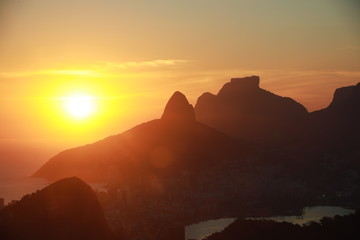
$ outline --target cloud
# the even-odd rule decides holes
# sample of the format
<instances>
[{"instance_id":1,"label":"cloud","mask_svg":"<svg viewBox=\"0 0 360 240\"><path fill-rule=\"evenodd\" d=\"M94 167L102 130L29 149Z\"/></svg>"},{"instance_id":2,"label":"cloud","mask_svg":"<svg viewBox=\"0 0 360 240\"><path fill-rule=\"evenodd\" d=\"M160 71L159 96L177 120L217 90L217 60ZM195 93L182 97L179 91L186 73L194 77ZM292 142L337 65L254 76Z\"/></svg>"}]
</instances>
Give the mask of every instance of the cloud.
<instances>
[{"instance_id":1,"label":"cloud","mask_svg":"<svg viewBox=\"0 0 360 240\"><path fill-rule=\"evenodd\" d=\"M68 75L85 76L92 76L97 77L104 76L104 74L100 72L92 70L86 69L65 69L61 70L51 70L40 72L41 74L46 75Z\"/></svg>"},{"instance_id":2,"label":"cloud","mask_svg":"<svg viewBox=\"0 0 360 240\"><path fill-rule=\"evenodd\" d=\"M54 75L59 75L80 76L87 76L98 77L105 76L105 74L100 72L88 69L56 69L54 70L42 70L34 71L14 72L0 72L0 77L7 78L29 77L34 76L38 76L45 75L43 76Z\"/></svg>"},{"instance_id":3,"label":"cloud","mask_svg":"<svg viewBox=\"0 0 360 240\"><path fill-rule=\"evenodd\" d=\"M122 71L140 70L145 71L150 69L167 67L174 66L190 62L191 61L186 60L170 59L157 59L159 60L142 61L134 62L136 61L128 62L103 62L101 63L88 65L83 67L62 69L39 70L31 71L7 72L0 72L0 77L7 78L11 78L26 77L44 75L61 75L76 76L99 77L107 77Z\"/></svg>"},{"instance_id":4,"label":"cloud","mask_svg":"<svg viewBox=\"0 0 360 240\"><path fill-rule=\"evenodd\" d=\"M186 60L170 59L161 59L159 60L144 61L132 62L122 62L124 63L107 62L105 63L106 67L111 68L120 69L124 69L143 68L153 68L160 67L173 66L190 62L191 61Z\"/></svg>"}]
</instances>

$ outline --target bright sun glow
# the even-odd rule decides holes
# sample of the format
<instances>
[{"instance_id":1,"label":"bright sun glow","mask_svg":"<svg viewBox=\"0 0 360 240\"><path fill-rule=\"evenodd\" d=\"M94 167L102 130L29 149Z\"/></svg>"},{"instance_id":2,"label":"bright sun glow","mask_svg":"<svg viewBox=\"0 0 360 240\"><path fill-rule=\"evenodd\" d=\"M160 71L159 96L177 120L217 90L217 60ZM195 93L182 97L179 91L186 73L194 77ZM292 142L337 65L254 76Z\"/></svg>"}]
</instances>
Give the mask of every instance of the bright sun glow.
<instances>
[{"instance_id":1,"label":"bright sun glow","mask_svg":"<svg viewBox=\"0 0 360 240\"><path fill-rule=\"evenodd\" d=\"M95 107L94 98L89 96L83 95L76 95L65 98L65 108L67 112L72 118L79 119L83 119L93 114L95 110Z\"/></svg>"}]
</instances>

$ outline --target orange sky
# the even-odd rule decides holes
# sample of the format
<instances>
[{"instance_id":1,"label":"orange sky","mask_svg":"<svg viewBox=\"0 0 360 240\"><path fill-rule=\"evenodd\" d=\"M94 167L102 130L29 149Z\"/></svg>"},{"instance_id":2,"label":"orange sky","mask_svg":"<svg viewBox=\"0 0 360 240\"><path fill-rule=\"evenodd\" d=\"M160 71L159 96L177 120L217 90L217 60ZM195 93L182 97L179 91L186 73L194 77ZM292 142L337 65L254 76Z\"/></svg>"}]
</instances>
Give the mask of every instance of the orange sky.
<instances>
[{"instance_id":1,"label":"orange sky","mask_svg":"<svg viewBox=\"0 0 360 240\"><path fill-rule=\"evenodd\" d=\"M155 0L124 1L112 0L1 0L0 5L0 142L40 139L49 144L67 147L92 142L112 134L119 133L139 123L160 117L167 100L175 90L181 90L194 105L198 96L207 91L217 93L221 86L231 78L252 75L261 75L261 87L283 96L289 96L306 106L309 111L326 107L329 103L335 88L360 82L360 4L355 0L315 0L311 1L283 0L264 1L254 0L189 0L177 1ZM75 121L67 116L62 107L61 98L75 92L86 92L97 99L98 111L86 121Z\"/></svg>"}]
</instances>

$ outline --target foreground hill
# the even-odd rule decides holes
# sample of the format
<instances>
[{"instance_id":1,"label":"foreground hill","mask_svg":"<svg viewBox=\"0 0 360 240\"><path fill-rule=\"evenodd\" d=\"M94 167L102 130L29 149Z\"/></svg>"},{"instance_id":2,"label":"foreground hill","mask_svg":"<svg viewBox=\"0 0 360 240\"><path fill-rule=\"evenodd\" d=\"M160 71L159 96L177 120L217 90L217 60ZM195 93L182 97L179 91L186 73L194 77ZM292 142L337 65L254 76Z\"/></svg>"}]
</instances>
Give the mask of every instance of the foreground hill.
<instances>
[{"instance_id":1,"label":"foreground hill","mask_svg":"<svg viewBox=\"0 0 360 240\"><path fill-rule=\"evenodd\" d=\"M113 239L112 235L108 227L99 203L95 194L89 186L78 178L74 177L60 180L37 192L23 197L20 201L6 207L0 211L0 239L5 240L18 240L22 239L37 240L64 240L62 239L71 240L96 240L101 239L108 240Z\"/></svg>"},{"instance_id":2,"label":"foreground hill","mask_svg":"<svg viewBox=\"0 0 360 240\"><path fill-rule=\"evenodd\" d=\"M292 239L296 240L309 239L350 239L359 239L360 235L358 228L360 224L360 213L358 210L355 214L351 214L347 216L335 216L334 219L326 217L321 220L321 223L317 223L313 222L309 225L301 226L285 222L276 222L269 220L250 220L238 219L221 232L217 232L206 238L203 240L226 240L249 239L257 240L258 239L274 239L283 240Z\"/></svg>"},{"instance_id":3,"label":"foreground hill","mask_svg":"<svg viewBox=\"0 0 360 240\"><path fill-rule=\"evenodd\" d=\"M54 180L71 176L77 176L90 181L105 181L116 180L127 183L132 182L147 182L147 178L152 176L163 177L174 177L187 170L196 170L223 160L229 158L233 153L232 143L231 139L216 130L196 121L193 108L182 93L176 91L167 104L161 119L153 120L135 127L121 134L109 137L95 143L64 151L53 157L34 174L34 176Z\"/></svg>"}]
</instances>

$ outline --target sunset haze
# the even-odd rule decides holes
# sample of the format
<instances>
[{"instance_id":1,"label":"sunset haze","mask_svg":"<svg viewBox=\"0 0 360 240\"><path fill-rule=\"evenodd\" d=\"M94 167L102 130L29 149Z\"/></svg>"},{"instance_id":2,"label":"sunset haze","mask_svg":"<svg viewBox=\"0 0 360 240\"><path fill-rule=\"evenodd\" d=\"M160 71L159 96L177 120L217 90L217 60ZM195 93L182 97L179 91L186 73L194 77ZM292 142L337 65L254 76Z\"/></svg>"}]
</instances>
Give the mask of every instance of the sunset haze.
<instances>
[{"instance_id":1,"label":"sunset haze","mask_svg":"<svg viewBox=\"0 0 360 240\"><path fill-rule=\"evenodd\" d=\"M121 132L143 122L161 117L163 107L172 93L178 90L185 94L194 106L198 97L204 92L216 94L223 84L232 78L256 75L261 76L261 87L282 96L288 96L304 105L309 112L327 107L330 103L334 90L338 87L357 84L360 78L360 3L354 0L287 1L283 0L267 1L252 0L232 1L205 0L193 1L164 1L66 0L62 1L48 0L2 0L0 4L0 143L5 146L22 142L26 145L35 146L30 142L40 142L55 147L47 152L47 158L66 147L93 142L104 137ZM84 94L94 99L96 110L89 116L80 120L72 118L64 110L64 98L79 93ZM42 156L41 161L47 160Z\"/></svg>"}]
</instances>

